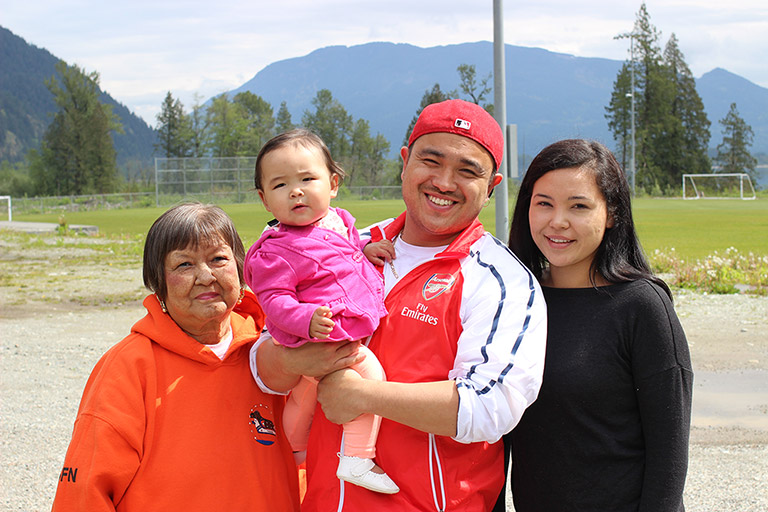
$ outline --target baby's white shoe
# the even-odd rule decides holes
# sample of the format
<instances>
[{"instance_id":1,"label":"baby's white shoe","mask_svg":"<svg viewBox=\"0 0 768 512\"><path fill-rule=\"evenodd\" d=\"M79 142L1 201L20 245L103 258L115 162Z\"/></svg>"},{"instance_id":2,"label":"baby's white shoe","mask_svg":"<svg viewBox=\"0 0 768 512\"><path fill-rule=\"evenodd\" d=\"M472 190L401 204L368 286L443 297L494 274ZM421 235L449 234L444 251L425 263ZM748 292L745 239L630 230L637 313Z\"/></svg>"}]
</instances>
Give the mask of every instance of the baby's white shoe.
<instances>
[{"instance_id":1,"label":"baby's white shoe","mask_svg":"<svg viewBox=\"0 0 768 512\"><path fill-rule=\"evenodd\" d=\"M399 488L390 478L386 473L376 473L370 470L376 465L371 459L350 456L346 456L339 454L340 460L336 475L339 479L365 488L375 492L389 494L393 494L399 492Z\"/></svg>"}]
</instances>

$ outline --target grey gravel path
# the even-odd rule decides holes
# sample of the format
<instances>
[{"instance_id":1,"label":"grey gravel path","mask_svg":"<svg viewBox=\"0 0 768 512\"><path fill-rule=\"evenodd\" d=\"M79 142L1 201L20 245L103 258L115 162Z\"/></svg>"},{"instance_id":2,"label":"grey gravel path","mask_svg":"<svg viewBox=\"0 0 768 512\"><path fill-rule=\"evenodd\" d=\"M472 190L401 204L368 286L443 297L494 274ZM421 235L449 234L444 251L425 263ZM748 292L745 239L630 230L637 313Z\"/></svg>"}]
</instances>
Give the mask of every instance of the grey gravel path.
<instances>
[{"instance_id":1,"label":"grey gravel path","mask_svg":"<svg viewBox=\"0 0 768 512\"><path fill-rule=\"evenodd\" d=\"M71 279L66 286L44 291L0 280L0 511L44 511L50 508L81 393L89 372L101 354L128 333L131 325L144 314L136 299L117 306L108 296L120 298L142 295L139 269L114 269L105 265L77 270L54 268L46 261L45 272L33 280L43 283L46 275L59 284L63 275ZM768 331L768 299L739 296L708 296L688 292L676 297L676 305L689 338L695 370L694 412L689 473L685 495L688 512L768 512ZM0 277L13 271L17 255L0 243Z\"/></svg>"}]
</instances>

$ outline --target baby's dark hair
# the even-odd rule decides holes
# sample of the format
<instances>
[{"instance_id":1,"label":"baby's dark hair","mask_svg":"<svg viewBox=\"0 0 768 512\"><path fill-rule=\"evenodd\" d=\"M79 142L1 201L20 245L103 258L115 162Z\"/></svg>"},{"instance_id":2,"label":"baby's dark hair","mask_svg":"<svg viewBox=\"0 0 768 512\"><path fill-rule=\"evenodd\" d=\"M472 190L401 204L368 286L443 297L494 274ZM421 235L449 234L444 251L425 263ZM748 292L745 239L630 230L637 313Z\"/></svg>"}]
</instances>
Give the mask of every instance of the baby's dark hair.
<instances>
[{"instance_id":1,"label":"baby's dark hair","mask_svg":"<svg viewBox=\"0 0 768 512\"><path fill-rule=\"evenodd\" d=\"M290 145L299 146L309 149L318 149L322 153L327 167L332 176L336 175L341 183L346 174L339 164L334 161L324 141L316 134L306 129L300 128L285 132L274 137L267 142L261 149L257 157L255 166L254 183L255 189L263 191L262 176L262 166L263 158L270 152L282 147Z\"/></svg>"}]
</instances>

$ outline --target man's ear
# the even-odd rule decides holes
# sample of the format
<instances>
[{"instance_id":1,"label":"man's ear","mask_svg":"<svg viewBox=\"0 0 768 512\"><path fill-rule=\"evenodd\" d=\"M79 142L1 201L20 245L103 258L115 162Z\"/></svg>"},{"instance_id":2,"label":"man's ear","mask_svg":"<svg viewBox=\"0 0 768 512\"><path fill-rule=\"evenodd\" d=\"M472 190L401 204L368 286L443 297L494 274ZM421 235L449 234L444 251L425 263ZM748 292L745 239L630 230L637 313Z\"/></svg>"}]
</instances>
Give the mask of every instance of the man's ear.
<instances>
[{"instance_id":1,"label":"man's ear","mask_svg":"<svg viewBox=\"0 0 768 512\"><path fill-rule=\"evenodd\" d=\"M490 181L488 192L488 197L491 197L494 188L501 183L503 179L502 175L497 172L492 177Z\"/></svg>"},{"instance_id":2,"label":"man's ear","mask_svg":"<svg viewBox=\"0 0 768 512\"><path fill-rule=\"evenodd\" d=\"M259 196L265 208L268 212L272 212L271 211L269 207L265 196L262 190L257 190Z\"/></svg>"},{"instance_id":3,"label":"man's ear","mask_svg":"<svg viewBox=\"0 0 768 512\"><path fill-rule=\"evenodd\" d=\"M401 179L409 158L409 151L408 147L404 146L403 146L400 151L400 155L403 162L403 168L401 172Z\"/></svg>"}]
</instances>

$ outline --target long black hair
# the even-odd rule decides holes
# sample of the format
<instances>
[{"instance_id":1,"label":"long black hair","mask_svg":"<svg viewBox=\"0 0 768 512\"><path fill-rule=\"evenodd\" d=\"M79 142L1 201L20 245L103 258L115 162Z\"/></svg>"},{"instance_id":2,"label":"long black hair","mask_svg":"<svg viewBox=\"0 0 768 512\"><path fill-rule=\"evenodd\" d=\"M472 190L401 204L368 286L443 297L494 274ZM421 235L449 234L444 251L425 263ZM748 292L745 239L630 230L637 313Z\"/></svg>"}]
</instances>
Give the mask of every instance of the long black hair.
<instances>
[{"instance_id":1,"label":"long black hair","mask_svg":"<svg viewBox=\"0 0 768 512\"><path fill-rule=\"evenodd\" d=\"M583 168L591 170L606 202L608 215L613 221L613 226L606 229L603 239L598 248L590 269L590 282L596 287L595 277L596 271L609 282L616 283L647 279L659 285L671 297L671 293L666 283L652 273L637 236L632 216L630 191L626 177L615 157L605 146L598 142L579 139L569 139L556 142L543 149L532 161L520 186L509 236L509 247L534 274L537 278L541 278L547 263L545 258L534 242L530 230L529 211L534 185L539 178L550 171L567 168Z\"/></svg>"}]
</instances>

